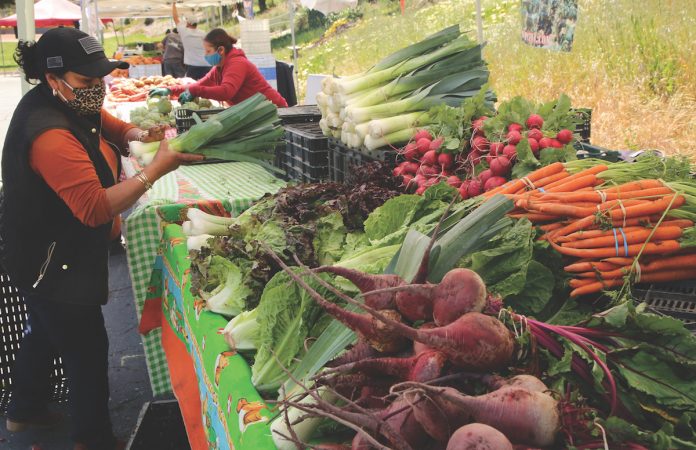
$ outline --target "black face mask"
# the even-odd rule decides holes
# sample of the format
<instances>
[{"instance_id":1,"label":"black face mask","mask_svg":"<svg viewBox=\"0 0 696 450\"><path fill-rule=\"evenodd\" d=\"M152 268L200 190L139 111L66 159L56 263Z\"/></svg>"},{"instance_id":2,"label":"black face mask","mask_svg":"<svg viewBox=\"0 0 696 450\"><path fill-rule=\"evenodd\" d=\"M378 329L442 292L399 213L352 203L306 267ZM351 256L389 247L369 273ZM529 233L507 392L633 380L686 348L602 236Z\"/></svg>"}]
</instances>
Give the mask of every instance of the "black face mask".
<instances>
[{"instance_id":1,"label":"black face mask","mask_svg":"<svg viewBox=\"0 0 696 450\"><path fill-rule=\"evenodd\" d=\"M73 100L67 100L60 92L55 91L67 105L70 108L79 115L86 116L97 114L101 112L106 94L104 81L102 79L99 84L88 88L74 88L64 80L60 79L73 93L75 97Z\"/></svg>"}]
</instances>

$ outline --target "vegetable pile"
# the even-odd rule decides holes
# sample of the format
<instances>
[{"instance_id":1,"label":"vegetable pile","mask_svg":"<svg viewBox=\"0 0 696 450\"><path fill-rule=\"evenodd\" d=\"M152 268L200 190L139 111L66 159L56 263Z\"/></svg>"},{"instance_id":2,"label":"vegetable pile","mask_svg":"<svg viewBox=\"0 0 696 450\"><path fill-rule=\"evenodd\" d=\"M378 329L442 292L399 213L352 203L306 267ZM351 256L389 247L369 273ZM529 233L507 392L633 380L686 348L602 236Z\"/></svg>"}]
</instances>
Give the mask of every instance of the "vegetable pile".
<instances>
[{"instance_id":1,"label":"vegetable pile","mask_svg":"<svg viewBox=\"0 0 696 450\"><path fill-rule=\"evenodd\" d=\"M195 124L187 131L167 141L173 151L203 154L207 157L228 161L251 162L260 164L272 171L279 171L267 162L273 159L275 147L282 142L284 131L280 124L276 107L261 94L256 94L248 99L214 115L204 122ZM131 154L140 159L143 165L149 164L154 157L159 146L159 142L145 143L133 140L130 144Z\"/></svg>"},{"instance_id":2,"label":"vegetable pile","mask_svg":"<svg viewBox=\"0 0 696 450\"><path fill-rule=\"evenodd\" d=\"M112 102L134 102L147 100L148 93L151 89L159 87L171 87L181 83L194 82L190 79L177 79L169 75L165 76L152 76L137 78L114 78L110 84L106 99Z\"/></svg>"},{"instance_id":3,"label":"vegetable pile","mask_svg":"<svg viewBox=\"0 0 696 450\"><path fill-rule=\"evenodd\" d=\"M383 59L365 73L345 78L326 77L322 84L322 92L317 95L317 103L322 113L321 127L325 135L333 136L352 148L364 148L371 150L390 145L400 145L409 141L417 128L431 124L435 119L428 114L429 109L436 105L443 104L458 106L463 100L476 94L488 79L488 70L481 56L481 47L461 33L458 26L452 26ZM494 100L493 93L487 93L486 98L489 102Z\"/></svg>"},{"instance_id":4,"label":"vegetable pile","mask_svg":"<svg viewBox=\"0 0 696 450\"><path fill-rule=\"evenodd\" d=\"M570 99L564 95L555 101L537 105L519 97L500 104L498 112L494 114L485 104L485 90L465 101L457 108L439 104L428 113L436 122L414 133L409 143L399 150L398 161L402 160L394 170L395 175L403 177L405 189L410 192L423 193L428 187L443 181L459 189L462 199L474 197L504 184L512 177L519 177L530 170L556 162L576 159L574 145L575 137L572 131L578 120L578 115L570 109Z\"/></svg>"}]
</instances>

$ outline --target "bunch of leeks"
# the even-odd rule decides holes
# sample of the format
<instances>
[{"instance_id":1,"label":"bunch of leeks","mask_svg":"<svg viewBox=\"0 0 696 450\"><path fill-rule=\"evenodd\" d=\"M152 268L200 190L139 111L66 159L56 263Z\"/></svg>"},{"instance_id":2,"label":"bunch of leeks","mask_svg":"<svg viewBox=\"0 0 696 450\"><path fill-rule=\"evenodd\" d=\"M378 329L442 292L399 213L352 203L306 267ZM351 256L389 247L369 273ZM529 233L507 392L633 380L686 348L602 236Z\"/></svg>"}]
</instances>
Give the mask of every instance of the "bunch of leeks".
<instances>
[{"instance_id":1,"label":"bunch of leeks","mask_svg":"<svg viewBox=\"0 0 696 450\"><path fill-rule=\"evenodd\" d=\"M443 103L453 106L459 106L463 100L476 94L487 81L489 73L481 55L481 47L461 33L456 24L385 58L365 73L345 78L326 78L322 84L322 90L317 96L317 103L322 113L320 124L325 135L333 136L352 148L364 147L370 150L389 145L400 145L412 138L416 128L432 125L435 120L426 112L433 106ZM487 98L493 102L493 96L490 92Z\"/></svg>"},{"instance_id":2,"label":"bunch of leeks","mask_svg":"<svg viewBox=\"0 0 696 450\"><path fill-rule=\"evenodd\" d=\"M246 100L222 111L203 122L199 122L183 133L168 141L169 148L175 151L203 154L206 158L240 162L252 162L262 165L270 170L277 171L269 162L274 156L275 147L283 141L284 131L280 124L276 106L258 93ZM159 142L147 143L132 141L130 145L131 154L139 159L145 166L151 162L159 146Z\"/></svg>"}]
</instances>

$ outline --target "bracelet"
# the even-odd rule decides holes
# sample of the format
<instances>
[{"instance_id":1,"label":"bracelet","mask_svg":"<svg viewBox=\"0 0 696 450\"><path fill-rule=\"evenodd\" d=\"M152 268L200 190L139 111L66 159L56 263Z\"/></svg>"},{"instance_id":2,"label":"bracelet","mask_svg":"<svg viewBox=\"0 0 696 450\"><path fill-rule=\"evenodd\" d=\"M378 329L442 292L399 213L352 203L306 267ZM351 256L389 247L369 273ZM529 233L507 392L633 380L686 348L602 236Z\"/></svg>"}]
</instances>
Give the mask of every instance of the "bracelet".
<instances>
[{"instance_id":1,"label":"bracelet","mask_svg":"<svg viewBox=\"0 0 696 450\"><path fill-rule=\"evenodd\" d=\"M137 140L141 142L143 142L144 138L150 135L148 130L141 130L138 135L136 139Z\"/></svg>"},{"instance_id":2,"label":"bracelet","mask_svg":"<svg viewBox=\"0 0 696 450\"><path fill-rule=\"evenodd\" d=\"M146 190L149 190L153 188L153 186L146 174L145 175L144 171L140 170L135 174L135 178L137 179L145 186Z\"/></svg>"}]
</instances>

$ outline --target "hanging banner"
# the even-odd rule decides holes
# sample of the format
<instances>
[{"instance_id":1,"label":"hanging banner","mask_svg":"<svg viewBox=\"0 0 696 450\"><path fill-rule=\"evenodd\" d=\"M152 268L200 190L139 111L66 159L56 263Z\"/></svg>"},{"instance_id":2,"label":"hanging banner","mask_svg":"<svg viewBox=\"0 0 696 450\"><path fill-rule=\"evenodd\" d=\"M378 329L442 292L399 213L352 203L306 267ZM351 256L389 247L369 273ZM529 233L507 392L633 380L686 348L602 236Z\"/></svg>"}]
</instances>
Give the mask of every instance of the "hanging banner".
<instances>
[{"instance_id":1,"label":"hanging banner","mask_svg":"<svg viewBox=\"0 0 696 450\"><path fill-rule=\"evenodd\" d=\"M522 20L522 40L526 43L533 46L558 51L571 51L578 14L578 0L522 0L521 4Z\"/></svg>"}]
</instances>

